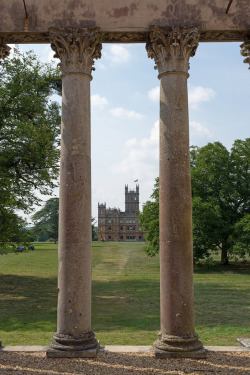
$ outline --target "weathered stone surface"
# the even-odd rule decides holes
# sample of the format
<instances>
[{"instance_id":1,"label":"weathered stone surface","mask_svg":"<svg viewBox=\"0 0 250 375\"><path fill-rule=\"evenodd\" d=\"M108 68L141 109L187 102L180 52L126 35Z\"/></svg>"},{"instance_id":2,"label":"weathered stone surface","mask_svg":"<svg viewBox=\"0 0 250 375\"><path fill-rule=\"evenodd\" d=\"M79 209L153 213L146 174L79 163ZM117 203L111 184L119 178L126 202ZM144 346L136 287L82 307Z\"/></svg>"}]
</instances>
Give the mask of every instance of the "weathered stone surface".
<instances>
[{"instance_id":1,"label":"weathered stone surface","mask_svg":"<svg viewBox=\"0 0 250 375\"><path fill-rule=\"evenodd\" d=\"M182 351L176 352L165 351L157 349L155 351L155 358L158 359L177 358L190 358L199 359L206 358L207 356L207 351L206 349L196 350L198 351L184 352L180 352Z\"/></svg>"},{"instance_id":2,"label":"weathered stone surface","mask_svg":"<svg viewBox=\"0 0 250 375\"><path fill-rule=\"evenodd\" d=\"M146 46L149 57L154 58L159 72L160 84L160 164L159 187L160 233L160 277L161 331L158 339L153 346L157 349L172 353L195 352L202 350L203 346L194 330L194 304L192 242L192 216L191 185L189 151L189 128L187 82L189 63L189 57L194 55L198 42L199 33L196 28L186 29L175 29L167 34L155 28ZM175 354L167 355L173 357Z\"/></svg>"},{"instance_id":3,"label":"weathered stone surface","mask_svg":"<svg viewBox=\"0 0 250 375\"><path fill-rule=\"evenodd\" d=\"M11 48L4 42L4 38L0 38L0 63L1 65L1 60L9 56Z\"/></svg>"},{"instance_id":4,"label":"weathered stone surface","mask_svg":"<svg viewBox=\"0 0 250 375\"><path fill-rule=\"evenodd\" d=\"M250 338L237 338L237 341L240 342L241 345L248 349L250 349Z\"/></svg>"},{"instance_id":5,"label":"weathered stone surface","mask_svg":"<svg viewBox=\"0 0 250 375\"><path fill-rule=\"evenodd\" d=\"M200 34L196 27L184 28L174 27L171 31L166 34L157 27L154 27L152 32L150 33L149 40L146 46L148 57L153 58L156 63L155 69L158 69L159 75L159 79L164 74L174 71L178 71L187 72L189 69L189 58L195 55L195 52L197 48Z\"/></svg>"},{"instance_id":6,"label":"weathered stone surface","mask_svg":"<svg viewBox=\"0 0 250 375\"><path fill-rule=\"evenodd\" d=\"M51 348L49 348L46 352L46 356L49 358L95 358L98 352L98 346L97 348L82 350L81 351L77 350L68 351L64 350L55 350Z\"/></svg>"},{"instance_id":7,"label":"weathered stone surface","mask_svg":"<svg viewBox=\"0 0 250 375\"><path fill-rule=\"evenodd\" d=\"M248 41L247 39L243 44L241 44L240 48L241 46L241 55L245 57L248 57L242 61L245 63L248 63L249 65L249 70L250 68L250 37Z\"/></svg>"},{"instance_id":8,"label":"weathered stone surface","mask_svg":"<svg viewBox=\"0 0 250 375\"><path fill-rule=\"evenodd\" d=\"M233 1L228 14L226 14L227 2L219 0L206 1L202 0L121 0L115 2L112 0L101 0L97 1L89 0L79 0L75 1L69 0L50 0L36 1L32 0L26 1L26 5L28 17L28 21L24 22L26 17L24 6L22 1L10 0L1 0L1 17L0 32L47 32L49 28L53 27L78 28L86 28L98 26L104 31L116 32L124 32L129 31L134 32L147 31L152 24L161 27L186 26L197 25L201 31L222 31L230 30L241 31L245 29L250 29L250 11L249 0Z\"/></svg>"},{"instance_id":9,"label":"weathered stone surface","mask_svg":"<svg viewBox=\"0 0 250 375\"><path fill-rule=\"evenodd\" d=\"M100 57L100 45L95 30L70 31L60 29L51 31L51 38L53 49L61 60L60 66L62 73L62 116L61 139L60 186L59 213L59 246L58 250L59 256L57 331L51 346L54 351L50 352L49 356L57 356L57 352L61 350L76 353L83 357L82 351L87 351L89 356L94 356L98 344L91 329L91 170L90 107L90 88L91 72L94 58ZM67 355L71 357L77 355L72 353ZM66 354L60 354L60 356L67 356Z\"/></svg>"}]
</instances>

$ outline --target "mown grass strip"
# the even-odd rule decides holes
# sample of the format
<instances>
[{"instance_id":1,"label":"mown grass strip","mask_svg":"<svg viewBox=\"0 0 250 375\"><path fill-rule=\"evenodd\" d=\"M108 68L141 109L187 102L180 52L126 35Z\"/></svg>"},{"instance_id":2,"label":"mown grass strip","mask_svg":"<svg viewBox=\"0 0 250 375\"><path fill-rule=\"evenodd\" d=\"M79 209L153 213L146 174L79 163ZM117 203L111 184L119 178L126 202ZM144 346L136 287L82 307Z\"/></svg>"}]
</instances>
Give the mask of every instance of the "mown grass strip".
<instances>
[{"instance_id":1,"label":"mown grass strip","mask_svg":"<svg viewBox=\"0 0 250 375\"><path fill-rule=\"evenodd\" d=\"M151 345L156 338L160 326L159 271L159 261L158 257L148 259L142 249L143 243L102 243L94 242L93 247L92 276L93 282L92 327L102 344L133 345ZM31 252L5 254L0 256L0 338L5 345L49 345L56 328L57 287L57 244L36 244L36 250ZM210 269L195 267L194 279L195 283L195 295L196 329L205 345L237 345L236 337L250 335L249 311L250 297L249 287L250 275L250 263L223 267L217 266Z\"/></svg>"}]
</instances>

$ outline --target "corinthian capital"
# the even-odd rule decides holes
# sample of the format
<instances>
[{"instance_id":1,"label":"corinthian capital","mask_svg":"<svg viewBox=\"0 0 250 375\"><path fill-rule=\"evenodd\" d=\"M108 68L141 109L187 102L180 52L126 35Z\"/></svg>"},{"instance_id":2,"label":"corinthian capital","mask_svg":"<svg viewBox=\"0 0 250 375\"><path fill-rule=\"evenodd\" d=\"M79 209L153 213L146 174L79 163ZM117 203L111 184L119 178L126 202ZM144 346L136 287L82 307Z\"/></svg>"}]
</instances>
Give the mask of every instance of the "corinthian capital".
<instances>
[{"instance_id":1,"label":"corinthian capital","mask_svg":"<svg viewBox=\"0 0 250 375\"><path fill-rule=\"evenodd\" d=\"M196 27L184 28L175 27L170 31L166 33L162 32L159 28L155 27L150 34L149 40L146 45L146 49L149 57L154 59L156 64L155 69L159 70L159 76L170 72L179 71L187 73L189 69L189 58L195 55L198 44L200 33Z\"/></svg>"},{"instance_id":2,"label":"corinthian capital","mask_svg":"<svg viewBox=\"0 0 250 375\"><path fill-rule=\"evenodd\" d=\"M9 56L11 48L6 44L4 42L3 38L0 38L0 63L1 65L1 60Z\"/></svg>"},{"instance_id":3,"label":"corinthian capital","mask_svg":"<svg viewBox=\"0 0 250 375\"><path fill-rule=\"evenodd\" d=\"M249 63L249 70L250 68L250 39L244 42L244 43L240 45L241 51L241 55L245 57L246 56L247 58L242 61L245 63Z\"/></svg>"},{"instance_id":4,"label":"corinthian capital","mask_svg":"<svg viewBox=\"0 0 250 375\"><path fill-rule=\"evenodd\" d=\"M97 31L97 29L69 30L71 29L51 29L50 32L51 47L53 51L55 51L54 57L60 59L61 61L58 65L64 76L69 73L83 73L91 76L91 71L94 70L94 59L97 59L101 57L101 53L102 45L100 39L100 35Z\"/></svg>"}]
</instances>

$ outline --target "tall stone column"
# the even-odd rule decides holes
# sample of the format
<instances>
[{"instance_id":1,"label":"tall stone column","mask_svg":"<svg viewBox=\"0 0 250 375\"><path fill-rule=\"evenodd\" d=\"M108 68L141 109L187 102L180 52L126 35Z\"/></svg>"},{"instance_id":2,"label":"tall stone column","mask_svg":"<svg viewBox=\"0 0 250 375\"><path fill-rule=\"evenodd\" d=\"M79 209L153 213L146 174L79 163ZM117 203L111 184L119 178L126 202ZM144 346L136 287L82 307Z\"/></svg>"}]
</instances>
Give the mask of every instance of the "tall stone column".
<instances>
[{"instance_id":1,"label":"tall stone column","mask_svg":"<svg viewBox=\"0 0 250 375\"><path fill-rule=\"evenodd\" d=\"M0 63L1 65L1 60L2 60L7 57L9 56L11 48L6 44L4 42L3 38L0 38ZM2 342L0 340L0 347L2 346Z\"/></svg>"},{"instance_id":2,"label":"tall stone column","mask_svg":"<svg viewBox=\"0 0 250 375\"><path fill-rule=\"evenodd\" d=\"M196 28L187 28L183 29L175 28L165 34L159 29L154 27L146 47L149 57L154 59L159 72L160 86L160 163L159 186L160 232L160 287L161 331L154 345L157 358L182 357L193 357L198 358L205 357L205 351L195 332L194 323L193 256L192 235L192 207L189 150L189 127L187 82L189 66L189 58L194 55L198 45L199 33Z\"/></svg>"},{"instance_id":3,"label":"tall stone column","mask_svg":"<svg viewBox=\"0 0 250 375\"><path fill-rule=\"evenodd\" d=\"M53 341L47 353L48 357L92 357L96 355L99 346L94 334L91 329L91 244L92 240L91 233L91 146L90 123L90 82L92 78L91 73L93 69L94 59L101 58L101 45L98 32L94 29L72 30L63 29L59 30L50 29L51 48L57 53L53 56L61 59L59 66L62 73L62 119L61 142L60 183L59 214L59 261L58 294L57 330Z\"/></svg>"},{"instance_id":4,"label":"tall stone column","mask_svg":"<svg viewBox=\"0 0 250 375\"><path fill-rule=\"evenodd\" d=\"M241 55L245 57L247 58L243 60L244 63L248 63L249 64L249 68L247 69L250 69L250 39L248 40L247 40L242 44L240 45L241 51Z\"/></svg>"}]
</instances>

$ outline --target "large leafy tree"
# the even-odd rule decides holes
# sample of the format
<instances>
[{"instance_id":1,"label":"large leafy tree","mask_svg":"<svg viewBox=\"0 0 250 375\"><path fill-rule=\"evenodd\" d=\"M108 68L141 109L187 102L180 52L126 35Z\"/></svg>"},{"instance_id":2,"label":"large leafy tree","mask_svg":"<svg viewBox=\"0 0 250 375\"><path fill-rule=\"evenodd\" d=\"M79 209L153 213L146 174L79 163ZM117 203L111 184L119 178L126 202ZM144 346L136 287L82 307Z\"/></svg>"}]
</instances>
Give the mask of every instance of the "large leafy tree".
<instances>
[{"instance_id":1,"label":"large leafy tree","mask_svg":"<svg viewBox=\"0 0 250 375\"><path fill-rule=\"evenodd\" d=\"M60 108L58 104L50 99L52 94L61 92L61 87L59 71L50 64L42 63L33 52L22 53L15 47L13 56L2 61L0 68L0 182L1 186L0 195L0 214L3 225L3 231L8 232L6 215L9 211L13 217L15 209L30 210L32 205L39 202L35 192L39 191L43 194L49 194L55 186L58 175L60 116Z\"/></svg>"},{"instance_id":2,"label":"large leafy tree","mask_svg":"<svg viewBox=\"0 0 250 375\"><path fill-rule=\"evenodd\" d=\"M58 233L59 211L59 198L52 198L47 200L43 208L34 214L32 218L34 225L32 229L35 236L39 241L45 241L49 239L53 239L56 243L58 239ZM92 224L91 222L92 232L92 240L97 240L97 235L95 225L95 218L92 218Z\"/></svg>"},{"instance_id":3,"label":"large leafy tree","mask_svg":"<svg viewBox=\"0 0 250 375\"><path fill-rule=\"evenodd\" d=\"M148 256L154 256L159 250L159 178L157 178L155 183L153 192L151 196L152 200L148 201L143 205L143 210L141 214L140 212L138 217L143 229L145 232L145 237L146 241L144 249Z\"/></svg>"},{"instance_id":4,"label":"large leafy tree","mask_svg":"<svg viewBox=\"0 0 250 375\"><path fill-rule=\"evenodd\" d=\"M250 169L250 137L244 141L236 139L230 153L220 142L211 143L201 148L191 147L191 169L193 204L193 225L194 247L194 257L195 261L202 258L209 257L211 250L221 250L221 264L227 264L229 252L244 257L249 250L250 204L249 188L250 180L249 173ZM143 211L139 218L143 227L148 233L146 236L147 242L145 250L151 256L155 254L159 251L159 245L157 241L159 237L158 212L159 206L157 198L159 193L159 187L156 183L153 195L152 194L153 202L147 201L143 208Z\"/></svg>"},{"instance_id":5,"label":"large leafy tree","mask_svg":"<svg viewBox=\"0 0 250 375\"><path fill-rule=\"evenodd\" d=\"M37 200L34 189L39 189L41 193L48 194L55 185L58 174L60 119L59 104L50 100L50 96L58 90L59 71L49 64L41 63L33 52L22 53L15 47L13 57L3 61L0 67L0 179L1 187L0 204L17 208L27 209Z\"/></svg>"},{"instance_id":6,"label":"large leafy tree","mask_svg":"<svg viewBox=\"0 0 250 375\"><path fill-rule=\"evenodd\" d=\"M56 243L58 239L58 228L59 206L59 198L52 198L47 200L43 208L37 212L32 216L32 220L33 220L35 224L33 228L33 232L36 237L40 240L46 240L50 238Z\"/></svg>"}]
</instances>

